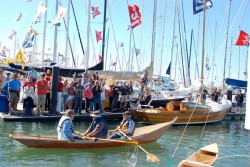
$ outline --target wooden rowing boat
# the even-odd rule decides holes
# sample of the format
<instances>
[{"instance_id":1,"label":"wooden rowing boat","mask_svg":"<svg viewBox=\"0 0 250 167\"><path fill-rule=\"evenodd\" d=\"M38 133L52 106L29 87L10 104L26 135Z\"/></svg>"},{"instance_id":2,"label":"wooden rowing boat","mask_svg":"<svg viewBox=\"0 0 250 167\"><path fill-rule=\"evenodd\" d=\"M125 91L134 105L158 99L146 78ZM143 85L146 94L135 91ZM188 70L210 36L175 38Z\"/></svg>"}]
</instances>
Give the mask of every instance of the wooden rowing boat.
<instances>
[{"instance_id":1,"label":"wooden rowing boat","mask_svg":"<svg viewBox=\"0 0 250 167\"><path fill-rule=\"evenodd\" d=\"M201 104L197 104L193 102L188 102L184 101L180 102L176 101L174 102L167 103L165 108L144 108L139 110L133 109L130 110L134 119L140 122L153 123L158 123L170 121L176 117L178 117L178 120L173 124L187 124L189 121L189 124L195 124L210 123L219 121L223 119L229 111L230 109L230 105L221 106L223 105L217 103L217 108L215 109L213 108L216 104L210 106Z\"/></svg>"},{"instance_id":2,"label":"wooden rowing boat","mask_svg":"<svg viewBox=\"0 0 250 167\"><path fill-rule=\"evenodd\" d=\"M218 156L218 147L217 143L213 143L215 144L208 145L200 149L200 150L193 154L185 160L182 160L179 165L178 167L209 167L214 163Z\"/></svg>"},{"instance_id":3,"label":"wooden rowing boat","mask_svg":"<svg viewBox=\"0 0 250 167\"><path fill-rule=\"evenodd\" d=\"M37 136L18 134L10 134L10 137L14 139L24 145L28 147L39 148L73 148L77 149L90 148L103 148L108 147L125 146L129 144L127 142L118 142L110 141L96 140L98 141L90 140L76 140L75 142L71 142L66 140L59 140L58 141L57 136ZM134 134L131 138L134 140L138 141L139 144L150 143L148 142L153 142L160 138L176 120L177 119L175 119L170 122L167 122L153 125L136 128ZM126 139L122 140L126 141Z\"/></svg>"}]
</instances>

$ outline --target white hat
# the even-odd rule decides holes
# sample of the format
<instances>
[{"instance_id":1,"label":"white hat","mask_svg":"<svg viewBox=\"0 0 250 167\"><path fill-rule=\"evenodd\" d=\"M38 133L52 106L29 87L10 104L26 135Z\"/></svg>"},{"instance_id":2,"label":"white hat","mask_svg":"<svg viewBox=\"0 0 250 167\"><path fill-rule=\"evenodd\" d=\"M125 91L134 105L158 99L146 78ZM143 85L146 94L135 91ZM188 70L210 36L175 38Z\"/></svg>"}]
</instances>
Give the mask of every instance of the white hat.
<instances>
[{"instance_id":1,"label":"white hat","mask_svg":"<svg viewBox=\"0 0 250 167\"><path fill-rule=\"evenodd\" d=\"M98 117L98 118L103 116L98 112L94 111L96 112L94 112L89 116L94 117Z\"/></svg>"}]
</instances>

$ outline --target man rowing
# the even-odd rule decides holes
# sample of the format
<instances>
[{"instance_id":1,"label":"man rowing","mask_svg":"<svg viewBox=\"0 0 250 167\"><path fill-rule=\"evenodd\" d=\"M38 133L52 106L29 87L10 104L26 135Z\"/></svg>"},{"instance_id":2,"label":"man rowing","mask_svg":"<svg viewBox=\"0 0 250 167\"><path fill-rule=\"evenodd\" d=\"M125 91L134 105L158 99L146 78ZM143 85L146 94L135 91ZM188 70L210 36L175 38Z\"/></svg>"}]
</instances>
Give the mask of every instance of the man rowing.
<instances>
[{"instance_id":1,"label":"man rowing","mask_svg":"<svg viewBox=\"0 0 250 167\"><path fill-rule=\"evenodd\" d=\"M73 110L69 110L66 112L66 116L62 116L60 120L59 121L57 128L58 136L58 140L71 140L69 141L73 142L77 139L82 139L78 137L73 135L73 126L72 121L74 118L75 114Z\"/></svg>"},{"instance_id":2,"label":"man rowing","mask_svg":"<svg viewBox=\"0 0 250 167\"><path fill-rule=\"evenodd\" d=\"M90 115L91 116L93 121L92 122L88 129L86 131L82 136L83 136L83 139L88 139L88 137L103 138L107 138L107 136L108 130L106 121L102 118L102 116L99 112L95 112Z\"/></svg>"},{"instance_id":3,"label":"man rowing","mask_svg":"<svg viewBox=\"0 0 250 167\"><path fill-rule=\"evenodd\" d=\"M123 136L121 133L117 133L116 131L120 131L124 132L127 136L133 136L135 129L135 123L132 119L131 117L131 113L129 111L125 111L123 114L123 119L121 123L114 131L115 133L110 135L109 139L113 139L120 138Z\"/></svg>"}]
</instances>

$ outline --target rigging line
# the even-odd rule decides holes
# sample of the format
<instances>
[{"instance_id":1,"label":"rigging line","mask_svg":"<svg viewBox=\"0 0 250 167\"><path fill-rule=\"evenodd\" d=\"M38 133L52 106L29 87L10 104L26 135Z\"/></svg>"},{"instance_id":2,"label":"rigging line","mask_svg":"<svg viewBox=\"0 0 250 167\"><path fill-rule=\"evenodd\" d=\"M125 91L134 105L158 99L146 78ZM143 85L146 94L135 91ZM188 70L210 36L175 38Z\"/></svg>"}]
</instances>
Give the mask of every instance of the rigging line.
<instances>
[{"instance_id":1,"label":"rigging line","mask_svg":"<svg viewBox=\"0 0 250 167\"><path fill-rule=\"evenodd\" d=\"M93 50L95 59L96 59L96 55L94 43L94 42L93 38L94 40L92 33L91 26L89 30L90 32L89 31L90 35L90 36L92 43ZM87 16L88 14L86 2L85 0L84 1L84 2L86 13ZM96 60L96 61L97 61L98 60Z\"/></svg>"},{"instance_id":2,"label":"rigging line","mask_svg":"<svg viewBox=\"0 0 250 167\"><path fill-rule=\"evenodd\" d=\"M226 41L226 39L224 40L222 45L219 45L219 37L218 39L217 46L221 46L218 52L216 53L220 54L221 51L223 46L224 46L224 45ZM228 32L229 35L233 26L233 24L231 24L231 26ZM242 9L243 3L243 2L246 0L243 0L241 5L238 11L240 11L241 7ZM238 12L233 22L234 23L237 17L238 17ZM226 11L228 11L230 6L228 4L228 10ZM218 37L220 34L219 32L219 34ZM218 55L217 57L219 57ZM217 48L216 49L217 51Z\"/></svg>"},{"instance_id":3,"label":"rigging line","mask_svg":"<svg viewBox=\"0 0 250 167\"><path fill-rule=\"evenodd\" d=\"M70 48L73 62L74 64L75 69L76 67L74 56L72 47L71 43L70 38L71 37L67 36ZM63 20L66 31L68 30L68 28L65 21L65 19L63 16ZM59 5L62 6L62 4L63 3L59 2ZM72 69L70 69L70 71L71 73ZM70 73L69 73L68 78L70 74ZM66 56L66 55L65 54L65 56Z\"/></svg>"},{"instance_id":4,"label":"rigging line","mask_svg":"<svg viewBox=\"0 0 250 167\"><path fill-rule=\"evenodd\" d=\"M185 133L187 129L191 119L196 108L198 103L195 103L195 106L191 114L187 123L181 136L175 149L173 155L172 153L172 158L174 158L175 154L176 153L181 141L182 141L182 137L183 138ZM196 100L197 102L197 99Z\"/></svg>"},{"instance_id":5,"label":"rigging line","mask_svg":"<svg viewBox=\"0 0 250 167\"><path fill-rule=\"evenodd\" d=\"M77 29L78 35L80 42L81 47L83 55L85 54L82 42L80 33L78 25L76 18L75 11L73 6L73 2L71 0L71 5L74 16L75 21Z\"/></svg>"},{"instance_id":6,"label":"rigging line","mask_svg":"<svg viewBox=\"0 0 250 167\"><path fill-rule=\"evenodd\" d=\"M120 69L121 71L121 64L118 50L116 39L113 25L112 18L110 10L109 3L107 3L109 14L111 26L114 39L114 40L116 51L117 56L119 64Z\"/></svg>"},{"instance_id":7,"label":"rigging line","mask_svg":"<svg viewBox=\"0 0 250 167\"><path fill-rule=\"evenodd\" d=\"M250 156L246 155L241 155L237 154L239 155L235 154L237 155L231 155L227 156L219 157L216 159L220 159L232 157L250 157Z\"/></svg>"},{"instance_id":8,"label":"rigging line","mask_svg":"<svg viewBox=\"0 0 250 167\"><path fill-rule=\"evenodd\" d=\"M240 25L241 27L245 14L249 4L249 0L247 2L247 4L243 14L242 18L240 22Z\"/></svg>"},{"instance_id":9,"label":"rigging line","mask_svg":"<svg viewBox=\"0 0 250 167\"><path fill-rule=\"evenodd\" d=\"M231 25L231 28L230 27L229 32L231 32L231 29L232 29L235 22L241 10L241 9L243 6L245 0L243 0L239 9Z\"/></svg>"}]
</instances>

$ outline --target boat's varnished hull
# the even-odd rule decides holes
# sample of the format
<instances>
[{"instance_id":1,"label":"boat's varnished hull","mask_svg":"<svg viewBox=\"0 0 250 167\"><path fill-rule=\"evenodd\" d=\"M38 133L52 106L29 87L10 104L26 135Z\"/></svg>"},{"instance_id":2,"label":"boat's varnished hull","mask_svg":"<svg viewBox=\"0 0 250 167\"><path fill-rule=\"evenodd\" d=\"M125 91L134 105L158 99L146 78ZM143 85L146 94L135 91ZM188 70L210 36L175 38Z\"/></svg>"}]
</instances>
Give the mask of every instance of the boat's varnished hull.
<instances>
[{"instance_id":1,"label":"boat's varnished hull","mask_svg":"<svg viewBox=\"0 0 250 167\"><path fill-rule=\"evenodd\" d=\"M161 112L165 109L144 109L138 111L134 110L133 111L133 116L137 121L151 123L157 123L166 122L172 120L176 117L178 117L177 121L173 124L187 124L188 122L191 124L198 124L216 122L222 120L226 115L229 111L229 108L228 108L221 111L213 112L192 112L187 112L175 111L171 111ZM191 119L190 119L191 113L192 115Z\"/></svg>"}]
</instances>

